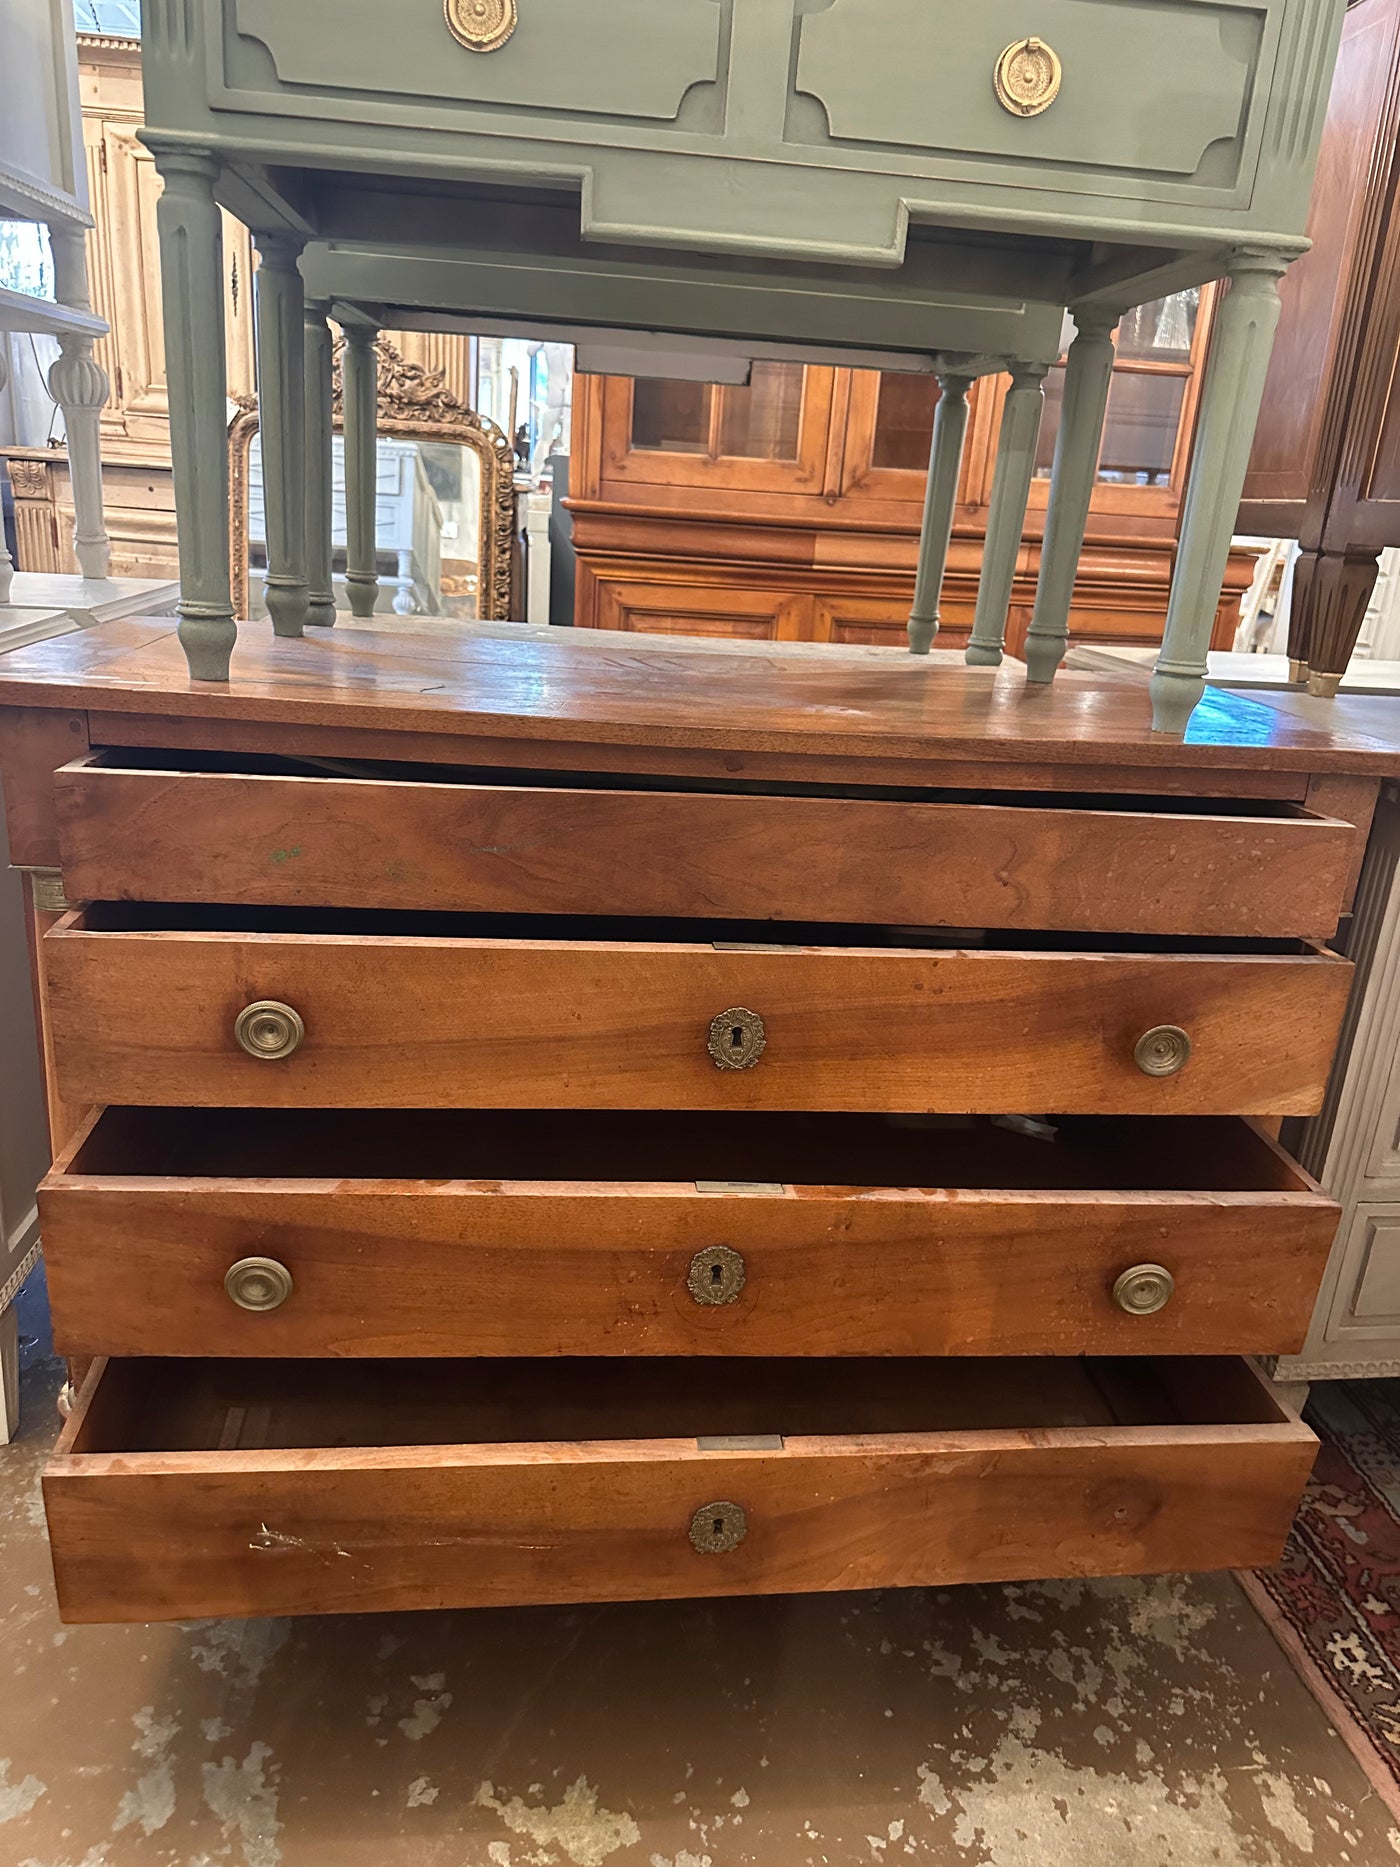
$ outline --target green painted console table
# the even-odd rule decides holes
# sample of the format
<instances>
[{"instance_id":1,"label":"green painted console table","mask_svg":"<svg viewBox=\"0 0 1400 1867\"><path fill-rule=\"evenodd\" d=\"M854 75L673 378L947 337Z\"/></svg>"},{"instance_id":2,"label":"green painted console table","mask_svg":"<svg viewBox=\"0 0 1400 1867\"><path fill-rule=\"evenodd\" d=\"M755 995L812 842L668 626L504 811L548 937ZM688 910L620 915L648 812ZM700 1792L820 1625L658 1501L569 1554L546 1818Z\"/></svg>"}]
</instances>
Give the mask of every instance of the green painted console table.
<instances>
[{"instance_id":1,"label":"green painted console table","mask_svg":"<svg viewBox=\"0 0 1400 1867\"><path fill-rule=\"evenodd\" d=\"M933 642L971 380L1012 369L970 662L997 664L1042 410L1041 378L1058 351L1065 311L1075 317L1027 670L1047 683L1063 655L1119 320L1126 308L1212 277L1231 280L1216 322L1165 636L1151 689L1154 726L1179 733L1202 694L1205 657L1278 311L1277 279L1298 251L1345 0L907 0L269 0L144 0L146 135L166 184L159 208L185 648L196 679L226 680L236 637L226 563L227 491L219 204L252 227L260 252L259 363L268 505L268 605L279 635L329 621L329 311L346 318L346 435L351 507L361 506L375 441L368 334L377 321L441 320L711 352L719 369L777 351L932 371L942 381L910 648L924 654Z\"/></svg>"}]
</instances>

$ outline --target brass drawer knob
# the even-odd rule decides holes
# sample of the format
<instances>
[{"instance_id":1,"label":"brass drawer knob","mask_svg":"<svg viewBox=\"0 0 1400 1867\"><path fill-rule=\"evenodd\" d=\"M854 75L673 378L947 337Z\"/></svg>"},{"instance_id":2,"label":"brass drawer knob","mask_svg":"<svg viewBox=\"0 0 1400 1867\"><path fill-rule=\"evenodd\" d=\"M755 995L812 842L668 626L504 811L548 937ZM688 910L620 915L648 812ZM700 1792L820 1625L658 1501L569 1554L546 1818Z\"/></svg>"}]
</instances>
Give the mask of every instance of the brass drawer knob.
<instances>
[{"instance_id":1,"label":"brass drawer knob","mask_svg":"<svg viewBox=\"0 0 1400 1867\"><path fill-rule=\"evenodd\" d=\"M1062 76L1061 60L1044 41L1032 36L1009 44L998 57L994 71L994 86L998 101L1011 114L1024 118L1035 116L1049 108L1059 94Z\"/></svg>"},{"instance_id":2,"label":"brass drawer knob","mask_svg":"<svg viewBox=\"0 0 1400 1867\"><path fill-rule=\"evenodd\" d=\"M1140 1037L1135 1047L1134 1054L1137 1065L1144 1074L1154 1077L1169 1077L1178 1073L1187 1065L1192 1053L1192 1042L1186 1031L1175 1025L1163 1025L1151 1028Z\"/></svg>"},{"instance_id":3,"label":"brass drawer knob","mask_svg":"<svg viewBox=\"0 0 1400 1867\"><path fill-rule=\"evenodd\" d=\"M249 1257L234 1263L225 1274L224 1285L227 1294L238 1307L251 1312L266 1312L280 1307L292 1293L293 1279L287 1267L278 1261L267 1257Z\"/></svg>"},{"instance_id":4,"label":"brass drawer knob","mask_svg":"<svg viewBox=\"0 0 1400 1867\"><path fill-rule=\"evenodd\" d=\"M732 1007L719 1014L711 1021L707 1048L717 1068L728 1070L744 1070L752 1068L758 1063L766 1047L766 1032L762 1017L746 1008Z\"/></svg>"},{"instance_id":5,"label":"brass drawer knob","mask_svg":"<svg viewBox=\"0 0 1400 1867\"><path fill-rule=\"evenodd\" d=\"M517 0L444 0L444 14L448 28L459 42L472 52L486 53L498 50L511 38L517 23Z\"/></svg>"},{"instance_id":6,"label":"brass drawer knob","mask_svg":"<svg viewBox=\"0 0 1400 1867\"><path fill-rule=\"evenodd\" d=\"M234 1031L238 1043L248 1055L261 1060L278 1060L294 1053L304 1040L305 1030L302 1018L292 1007L277 1001L258 1001L242 1009L235 1022Z\"/></svg>"},{"instance_id":7,"label":"brass drawer knob","mask_svg":"<svg viewBox=\"0 0 1400 1867\"><path fill-rule=\"evenodd\" d=\"M718 1501L700 1506L695 1512L689 1530L690 1542L700 1554L724 1554L737 1547L747 1534L747 1517L743 1507L731 1501Z\"/></svg>"},{"instance_id":8,"label":"brass drawer knob","mask_svg":"<svg viewBox=\"0 0 1400 1867\"><path fill-rule=\"evenodd\" d=\"M1174 1294L1175 1282L1171 1272L1162 1265L1149 1263L1134 1266L1122 1273L1114 1283L1112 1294L1115 1304L1128 1315L1144 1316L1156 1313L1165 1307Z\"/></svg>"},{"instance_id":9,"label":"brass drawer knob","mask_svg":"<svg viewBox=\"0 0 1400 1867\"><path fill-rule=\"evenodd\" d=\"M701 1249L692 1259L687 1278L687 1286L696 1303L705 1306L724 1306L736 1301L744 1288L746 1277L745 1263L741 1254L727 1246L720 1245Z\"/></svg>"}]
</instances>

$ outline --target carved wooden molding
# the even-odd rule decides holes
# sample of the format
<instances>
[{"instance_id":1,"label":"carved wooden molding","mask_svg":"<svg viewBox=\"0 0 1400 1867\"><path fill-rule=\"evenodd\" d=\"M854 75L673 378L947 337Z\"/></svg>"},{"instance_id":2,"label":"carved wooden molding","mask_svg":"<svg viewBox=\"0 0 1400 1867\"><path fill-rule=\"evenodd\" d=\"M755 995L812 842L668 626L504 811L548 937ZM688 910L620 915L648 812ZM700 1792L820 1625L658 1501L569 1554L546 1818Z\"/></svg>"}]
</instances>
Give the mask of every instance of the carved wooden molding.
<instances>
[{"instance_id":1,"label":"carved wooden molding","mask_svg":"<svg viewBox=\"0 0 1400 1867\"><path fill-rule=\"evenodd\" d=\"M469 446L481 460L480 563L478 606L480 620L510 620L511 572L516 513L513 452L509 439L495 423L470 408L451 392L443 373L406 360L390 341L381 336L376 342L378 433L386 437L441 441ZM240 411L229 427L231 591L235 616L244 621L248 605L248 468L252 440L260 424L255 396L234 397ZM343 413L341 360L344 344L338 337L333 346L332 403L334 429L341 430Z\"/></svg>"}]
</instances>

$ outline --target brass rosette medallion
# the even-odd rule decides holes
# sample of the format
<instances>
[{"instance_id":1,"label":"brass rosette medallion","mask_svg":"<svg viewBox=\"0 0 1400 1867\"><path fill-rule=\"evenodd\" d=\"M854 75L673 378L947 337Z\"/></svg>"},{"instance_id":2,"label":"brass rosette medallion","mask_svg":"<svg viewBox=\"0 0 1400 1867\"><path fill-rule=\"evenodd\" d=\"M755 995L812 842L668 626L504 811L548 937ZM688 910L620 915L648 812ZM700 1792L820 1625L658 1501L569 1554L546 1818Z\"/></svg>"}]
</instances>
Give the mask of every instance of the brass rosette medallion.
<instances>
[{"instance_id":1,"label":"brass rosette medallion","mask_svg":"<svg viewBox=\"0 0 1400 1867\"><path fill-rule=\"evenodd\" d=\"M1027 118L1043 113L1055 100L1061 87L1062 69L1060 59L1047 44L1035 37L1029 37L1006 46L998 59L993 73L997 98L1004 108L1014 115Z\"/></svg>"},{"instance_id":2,"label":"brass rosette medallion","mask_svg":"<svg viewBox=\"0 0 1400 1867\"><path fill-rule=\"evenodd\" d=\"M517 0L444 0L444 12L447 26L459 43L474 52L487 53L500 49L511 37L517 25Z\"/></svg>"}]
</instances>

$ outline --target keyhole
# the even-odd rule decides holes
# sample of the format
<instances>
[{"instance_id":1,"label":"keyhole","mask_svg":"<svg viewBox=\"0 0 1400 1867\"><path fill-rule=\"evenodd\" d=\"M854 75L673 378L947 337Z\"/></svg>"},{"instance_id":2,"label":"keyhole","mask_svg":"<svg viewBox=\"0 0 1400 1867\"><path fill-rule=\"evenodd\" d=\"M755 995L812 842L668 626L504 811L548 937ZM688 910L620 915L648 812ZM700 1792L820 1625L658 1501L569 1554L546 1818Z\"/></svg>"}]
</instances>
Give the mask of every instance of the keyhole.
<instances>
[{"instance_id":1,"label":"keyhole","mask_svg":"<svg viewBox=\"0 0 1400 1867\"><path fill-rule=\"evenodd\" d=\"M712 1286L719 1286L723 1280L723 1268L721 1264L716 1263L711 1265L710 1270L710 1281Z\"/></svg>"},{"instance_id":2,"label":"keyhole","mask_svg":"<svg viewBox=\"0 0 1400 1867\"><path fill-rule=\"evenodd\" d=\"M737 1051L743 1049L744 1039L744 1034L741 1027L736 1026L731 1028L731 1048Z\"/></svg>"},{"instance_id":3,"label":"keyhole","mask_svg":"<svg viewBox=\"0 0 1400 1867\"><path fill-rule=\"evenodd\" d=\"M716 1538L722 1537L724 1532L724 1522L722 1518L717 1516L713 1520L713 1532Z\"/></svg>"}]
</instances>

